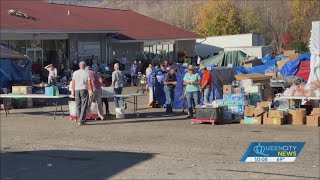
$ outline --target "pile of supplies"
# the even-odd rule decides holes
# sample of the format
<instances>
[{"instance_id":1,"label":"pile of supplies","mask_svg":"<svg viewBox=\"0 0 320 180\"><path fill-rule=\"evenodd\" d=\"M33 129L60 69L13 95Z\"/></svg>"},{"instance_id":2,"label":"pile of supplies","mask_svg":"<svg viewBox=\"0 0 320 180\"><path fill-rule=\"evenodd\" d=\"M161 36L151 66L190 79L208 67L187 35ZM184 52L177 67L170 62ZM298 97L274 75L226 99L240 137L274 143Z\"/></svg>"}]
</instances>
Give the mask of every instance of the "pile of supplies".
<instances>
[{"instance_id":1,"label":"pile of supplies","mask_svg":"<svg viewBox=\"0 0 320 180\"><path fill-rule=\"evenodd\" d=\"M297 84L293 84L290 88L288 88L283 92L283 96L288 97L292 96L297 97L319 97L320 95L320 81L315 81L308 84L302 83L295 85Z\"/></svg>"}]
</instances>

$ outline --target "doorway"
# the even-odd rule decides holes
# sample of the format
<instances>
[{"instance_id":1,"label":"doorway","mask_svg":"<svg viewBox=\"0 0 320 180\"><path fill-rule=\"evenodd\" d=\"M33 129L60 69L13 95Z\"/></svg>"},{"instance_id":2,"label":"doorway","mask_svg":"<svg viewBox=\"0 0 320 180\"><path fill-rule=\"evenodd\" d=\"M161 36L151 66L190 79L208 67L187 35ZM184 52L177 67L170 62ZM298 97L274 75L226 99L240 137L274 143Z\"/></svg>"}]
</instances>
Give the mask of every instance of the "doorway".
<instances>
[{"instance_id":1,"label":"doorway","mask_svg":"<svg viewBox=\"0 0 320 180\"><path fill-rule=\"evenodd\" d=\"M33 64L35 63L41 65L42 68L43 66L43 52L42 48L28 48L26 51L27 56L29 57Z\"/></svg>"}]
</instances>

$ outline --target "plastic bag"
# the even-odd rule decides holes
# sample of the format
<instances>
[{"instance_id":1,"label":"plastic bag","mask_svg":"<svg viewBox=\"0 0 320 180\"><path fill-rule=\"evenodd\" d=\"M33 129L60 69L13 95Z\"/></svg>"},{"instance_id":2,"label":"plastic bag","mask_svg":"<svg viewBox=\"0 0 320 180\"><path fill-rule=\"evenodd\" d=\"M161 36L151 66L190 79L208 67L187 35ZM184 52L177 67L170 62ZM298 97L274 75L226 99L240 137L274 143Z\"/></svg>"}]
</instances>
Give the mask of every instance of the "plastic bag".
<instances>
[{"instance_id":1,"label":"plastic bag","mask_svg":"<svg viewBox=\"0 0 320 180\"><path fill-rule=\"evenodd\" d=\"M304 90L300 88L298 88L298 89L294 91L294 96L299 97L300 96L304 96Z\"/></svg>"},{"instance_id":2,"label":"plastic bag","mask_svg":"<svg viewBox=\"0 0 320 180\"><path fill-rule=\"evenodd\" d=\"M125 112L124 108L116 108L115 110L116 114L116 118L119 119L124 119L124 116Z\"/></svg>"},{"instance_id":3,"label":"plastic bag","mask_svg":"<svg viewBox=\"0 0 320 180\"><path fill-rule=\"evenodd\" d=\"M291 88L287 88L283 93L283 96L288 97L293 95L294 91L295 91L293 87L289 87Z\"/></svg>"},{"instance_id":4,"label":"plastic bag","mask_svg":"<svg viewBox=\"0 0 320 180\"><path fill-rule=\"evenodd\" d=\"M320 97L320 88L316 89L315 88L314 93L315 97Z\"/></svg>"}]
</instances>

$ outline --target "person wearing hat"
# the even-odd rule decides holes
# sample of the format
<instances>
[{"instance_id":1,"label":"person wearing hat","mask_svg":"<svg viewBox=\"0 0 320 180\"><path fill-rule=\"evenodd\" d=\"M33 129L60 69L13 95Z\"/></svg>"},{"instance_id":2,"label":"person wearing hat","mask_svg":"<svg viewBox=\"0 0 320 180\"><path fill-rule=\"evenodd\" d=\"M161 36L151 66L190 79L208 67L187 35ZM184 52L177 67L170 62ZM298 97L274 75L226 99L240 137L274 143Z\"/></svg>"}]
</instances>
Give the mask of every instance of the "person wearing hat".
<instances>
[{"instance_id":1,"label":"person wearing hat","mask_svg":"<svg viewBox=\"0 0 320 180\"><path fill-rule=\"evenodd\" d=\"M172 113L172 104L174 100L174 90L177 84L177 79L175 73L175 71L174 67L170 67L169 72L165 77L164 84L165 85L164 87L166 98L166 112L168 113Z\"/></svg>"},{"instance_id":2,"label":"person wearing hat","mask_svg":"<svg viewBox=\"0 0 320 180\"><path fill-rule=\"evenodd\" d=\"M200 68L201 73L203 74L200 87L202 93L204 98L204 103L207 104L209 103L210 99L211 92L212 88L212 77L210 71L208 71L206 67L203 65L201 65Z\"/></svg>"},{"instance_id":3,"label":"person wearing hat","mask_svg":"<svg viewBox=\"0 0 320 180\"><path fill-rule=\"evenodd\" d=\"M188 67L188 71L185 75L183 79L184 81L183 83L186 87L186 93L188 108L188 114L187 118L192 118L193 116L193 112L194 104L196 107L196 105L200 104L200 86L199 88L200 81L201 79L199 74L198 73L194 73L194 69L193 65L189 65Z\"/></svg>"}]
</instances>

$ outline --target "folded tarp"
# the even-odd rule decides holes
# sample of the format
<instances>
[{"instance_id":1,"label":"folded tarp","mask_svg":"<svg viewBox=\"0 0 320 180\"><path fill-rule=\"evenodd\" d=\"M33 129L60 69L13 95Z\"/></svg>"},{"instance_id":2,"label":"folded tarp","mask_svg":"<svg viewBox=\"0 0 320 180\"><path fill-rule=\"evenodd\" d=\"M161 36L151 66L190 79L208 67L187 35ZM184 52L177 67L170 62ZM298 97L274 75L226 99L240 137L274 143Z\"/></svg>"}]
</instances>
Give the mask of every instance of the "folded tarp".
<instances>
[{"instance_id":1,"label":"folded tarp","mask_svg":"<svg viewBox=\"0 0 320 180\"><path fill-rule=\"evenodd\" d=\"M234 66L238 66L242 64L242 63L246 58L246 56L248 55L241 51L227 51L217 55L201 61L201 65L203 65L207 67L214 65L217 66L228 66L229 64L233 64Z\"/></svg>"},{"instance_id":2,"label":"folded tarp","mask_svg":"<svg viewBox=\"0 0 320 180\"><path fill-rule=\"evenodd\" d=\"M289 61L285 63L283 67L278 71L280 72L282 76L294 76L298 70L299 66L299 65L301 61L310 60L310 56L312 55L309 54L301 54L298 59Z\"/></svg>"}]
</instances>

